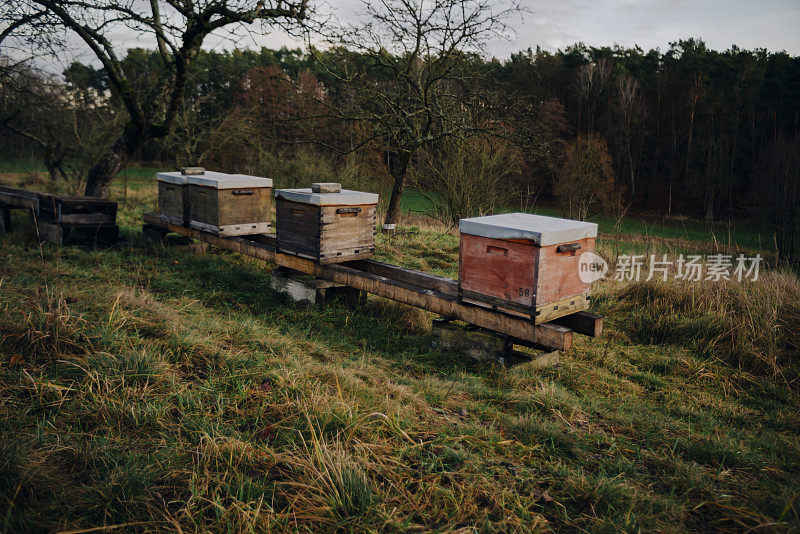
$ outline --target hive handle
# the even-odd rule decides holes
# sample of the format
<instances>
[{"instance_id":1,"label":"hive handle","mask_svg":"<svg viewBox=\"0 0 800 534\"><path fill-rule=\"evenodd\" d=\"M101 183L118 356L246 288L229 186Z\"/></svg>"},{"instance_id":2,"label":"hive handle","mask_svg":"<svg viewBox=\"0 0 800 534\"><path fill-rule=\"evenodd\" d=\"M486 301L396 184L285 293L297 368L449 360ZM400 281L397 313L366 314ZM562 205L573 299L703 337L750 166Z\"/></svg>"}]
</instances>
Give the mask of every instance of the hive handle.
<instances>
[{"instance_id":1,"label":"hive handle","mask_svg":"<svg viewBox=\"0 0 800 534\"><path fill-rule=\"evenodd\" d=\"M578 250L581 249L581 245L578 243L571 243L567 244L563 244L558 246L556 250L556 251L560 253L563 252L573 252Z\"/></svg>"},{"instance_id":2,"label":"hive handle","mask_svg":"<svg viewBox=\"0 0 800 534\"><path fill-rule=\"evenodd\" d=\"M354 214L362 212L360 207L349 207L347 208L338 208L336 211L337 214Z\"/></svg>"},{"instance_id":3,"label":"hive handle","mask_svg":"<svg viewBox=\"0 0 800 534\"><path fill-rule=\"evenodd\" d=\"M252 195L255 193L251 190L245 189L234 189L232 193L233 195L240 196Z\"/></svg>"}]
</instances>

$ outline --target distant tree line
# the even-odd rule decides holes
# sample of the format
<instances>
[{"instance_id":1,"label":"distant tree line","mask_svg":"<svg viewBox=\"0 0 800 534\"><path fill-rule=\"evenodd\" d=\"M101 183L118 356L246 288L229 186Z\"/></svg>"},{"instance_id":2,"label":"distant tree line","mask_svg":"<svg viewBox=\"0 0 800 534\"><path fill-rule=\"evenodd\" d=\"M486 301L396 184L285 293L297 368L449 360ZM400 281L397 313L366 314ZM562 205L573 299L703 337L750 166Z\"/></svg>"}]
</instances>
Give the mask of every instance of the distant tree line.
<instances>
[{"instance_id":1,"label":"distant tree line","mask_svg":"<svg viewBox=\"0 0 800 534\"><path fill-rule=\"evenodd\" d=\"M256 172L280 169L288 175L308 173L308 168L289 168L299 160L313 166L318 154L333 171L382 183L388 189L397 184L398 166L438 201L449 219L492 208L479 200L487 196L485 188L466 186L463 177L491 175L492 190L508 194L491 202L560 203L569 214L584 217L615 204L631 210L714 219L757 217L775 226L779 251L788 258L797 258L798 219L793 215L800 195L797 158L800 148L800 58L784 53L734 48L721 52L708 49L702 41L692 39L674 43L665 51L577 45L555 52L526 50L502 61L467 52L450 55L445 70L426 69L425 60L342 47L320 50L198 51L187 69L188 84L174 114L174 128L167 137L141 143L137 158ZM67 98L69 117L86 116L82 124L109 129L108 144L113 141L119 121L96 117L105 109L108 116L127 112L104 69L74 63L56 83L81 98ZM49 130L40 120L26 117L41 107L41 95L21 96L3 108L0 147L6 157L48 153L47 147L19 133L23 126L40 133ZM121 73L141 84L160 79L165 65L161 52L132 48L120 62ZM415 85L441 73L435 93L419 94ZM414 122L417 113L425 112L432 123ZM39 99L36 107L24 107L25 98ZM376 135L376 125L383 125L391 135ZM412 73L405 86L397 85L397 78ZM442 177L448 168L464 175ZM356 73L365 73L354 92ZM476 197L448 199L469 192ZM408 138L418 134L427 144Z\"/></svg>"}]
</instances>

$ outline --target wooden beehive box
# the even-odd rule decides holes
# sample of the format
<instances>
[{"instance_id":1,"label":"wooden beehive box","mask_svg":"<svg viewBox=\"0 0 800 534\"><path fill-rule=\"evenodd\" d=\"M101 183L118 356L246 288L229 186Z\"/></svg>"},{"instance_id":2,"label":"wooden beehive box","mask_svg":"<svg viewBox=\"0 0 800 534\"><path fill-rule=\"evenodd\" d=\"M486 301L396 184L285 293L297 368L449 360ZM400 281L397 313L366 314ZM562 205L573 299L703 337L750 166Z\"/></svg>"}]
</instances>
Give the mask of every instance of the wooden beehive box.
<instances>
[{"instance_id":1,"label":"wooden beehive box","mask_svg":"<svg viewBox=\"0 0 800 534\"><path fill-rule=\"evenodd\" d=\"M268 178L262 178L238 174L229 174L206 171L201 175L187 175L187 197L191 227L223 236L229 236L268 233L270 227L272 180Z\"/></svg>"},{"instance_id":2,"label":"wooden beehive box","mask_svg":"<svg viewBox=\"0 0 800 534\"><path fill-rule=\"evenodd\" d=\"M581 254L593 251L598 227L593 223L519 213L462 219L459 224L460 240L459 298L464 301L529 315L536 325L588 308L589 283L583 282L579 274Z\"/></svg>"},{"instance_id":3,"label":"wooden beehive box","mask_svg":"<svg viewBox=\"0 0 800 534\"><path fill-rule=\"evenodd\" d=\"M187 198L187 182L188 176L181 172L161 172L156 175L158 186L158 209L160 214L168 218L172 224L183 225L188 224L189 220L189 206Z\"/></svg>"},{"instance_id":4,"label":"wooden beehive box","mask_svg":"<svg viewBox=\"0 0 800 534\"><path fill-rule=\"evenodd\" d=\"M288 189L276 191L277 230L277 244L280 251L313 259L321 264L326 264L372 257L374 253L374 246L377 194L340 189L339 184L313 184L312 189Z\"/></svg>"}]
</instances>

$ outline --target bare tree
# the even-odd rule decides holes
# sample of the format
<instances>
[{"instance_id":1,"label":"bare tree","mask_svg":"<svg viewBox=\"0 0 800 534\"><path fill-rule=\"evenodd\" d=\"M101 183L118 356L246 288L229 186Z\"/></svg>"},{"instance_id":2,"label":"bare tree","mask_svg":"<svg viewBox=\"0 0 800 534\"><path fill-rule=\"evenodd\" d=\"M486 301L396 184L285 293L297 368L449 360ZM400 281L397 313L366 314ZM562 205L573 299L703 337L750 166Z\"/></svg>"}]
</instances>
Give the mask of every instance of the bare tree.
<instances>
[{"instance_id":1,"label":"bare tree","mask_svg":"<svg viewBox=\"0 0 800 534\"><path fill-rule=\"evenodd\" d=\"M74 192L84 183L89 169L109 146L109 139L119 132L120 114L110 104L108 99L92 90L46 76L27 65L17 64L12 68L0 69L0 122L7 130L31 143L39 151L52 182L63 178Z\"/></svg>"},{"instance_id":2,"label":"bare tree","mask_svg":"<svg viewBox=\"0 0 800 534\"><path fill-rule=\"evenodd\" d=\"M630 188L629 194L632 199L635 193L637 164L634 158L632 145L640 125L639 123L645 112L644 102L641 93L640 83L630 75L624 75L617 80L617 96L616 101L618 112L618 118L623 136L623 144L629 168Z\"/></svg>"},{"instance_id":3,"label":"bare tree","mask_svg":"<svg viewBox=\"0 0 800 534\"><path fill-rule=\"evenodd\" d=\"M26 64L13 64L6 59L0 73L0 123L7 130L33 144L41 155L44 164L53 182L65 175L64 165L69 147L64 126L68 119L69 109L67 96L60 84L54 83Z\"/></svg>"},{"instance_id":4,"label":"bare tree","mask_svg":"<svg viewBox=\"0 0 800 534\"><path fill-rule=\"evenodd\" d=\"M125 108L129 117L120 134L89 171L86 194L93 196L107 196L110 182L143 143L166 136L172 129L179 113L189 79L189 67L207 37L211 33L258 22L267 25L277 24L287 28L294 28L308 17L308 0L260 0L256 2L245 0L151 0L146 8L139 0L94 0L90 2L70 0L0 0L0 45L12 47L18 54L44 50L54 56L65 47L65 35L76 36L102 65L110 88ZM164 69L159 77L143 87L127 73L114 45L114 34L121 30L132 30L138 34L151 36L157 43Z\"/></svg>"},{"instance_id":5,"label":"bare tree","mask_svg":"<svg viewBox=\"0 0 800 534\"><path fill-rule=\"evenodd\" d=\"M324 101L326 118L365 126L365 136L354 141L342 151L351 151L374 142L385 148L385 163L394 182L384 222L390 224L397 222L401 199L410 168L421 149L447 137L490 132L499 125L489 119L475 120L489 108L483 99L486 84L481 81L481 67L471 62L492 39L509 37L509 17L521 12L517 1L477 0L382 0L378 2L364 2L363 23L341 26L325 34L331 49L323 53L311 49L327 75L341 91L337 98Z\"/></svg>"},{"instance_id":6,"label":"bare tree","mask_svg":"<svg viewBox=\"0 0 800 534\"><path fill-rule=\"evenodd\" d=\"M220 146L230 143L242 142L246 134L237 122L238 117L219 112L210 114L204 107L213 101L215 95L209 94L190 100L185 99L180 106L174 122L174 126L168 135L162 138L159 143L166 153L171 155L177 167L202 165L208 156L219 150Z\"/></svg>"},{"instance_id":7,"label":"bare tree","mask_svg":"<svg viewBox=\"0 0 800 534\"><path fill-rule=\"evenodd\" d=\"M608 61L603 58L598 61L584 65L578 70L575 88L580 100L582 104L586 106L586 134L589 135L595 128L595 121L598 104L602 95L607 88L612 75L612 68Z\"/></svg>"}]
</instances>

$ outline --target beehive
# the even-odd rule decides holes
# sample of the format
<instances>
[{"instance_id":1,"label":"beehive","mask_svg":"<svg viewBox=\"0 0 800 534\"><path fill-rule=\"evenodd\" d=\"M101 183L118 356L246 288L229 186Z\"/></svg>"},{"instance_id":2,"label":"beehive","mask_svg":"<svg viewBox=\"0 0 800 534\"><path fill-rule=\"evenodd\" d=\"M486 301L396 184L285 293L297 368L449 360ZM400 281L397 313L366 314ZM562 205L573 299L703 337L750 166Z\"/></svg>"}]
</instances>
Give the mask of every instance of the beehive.
<instances>
[{"instance_id":1,"label":"beehive","mask_svg":"<svg viewBox=\"0 0 800 534\"><path fill-rule=\"evenodd\" d=\"M341 189L340 184L313 184L311 189L285 189L276 191L277 231L277 244L280 251L306 257L325 264L371 257L374 253L374 242L377 194Z\"/></svg>"},{"instance_id":2,"label":"beehive","mask_svg":"<svg viewBox=\"0 0 800 534\"><path fill-rule=\"evenodd\" d=\"M190 227L224 236L267 233L270 226L272 179L236 174L229 174L207 171L203 174L191 175L187 177L187 198L189 209Z\"/></svg>"},{"instance_id":3,"label":"beehive","mask_svg":"<svg viewBox=\"0 0 800 534\"><path fill-rule=\"evenodd\" d=\"M460 237L459 295L461 300L527 315L537 324L588 308L589 283L582 281L579 272L581 254L593 251L597 232L597 224L529 214L515 213L465 219L459 223Z\"/></svg>"},{"instance_id":4,"label":"beehive","mask_svg":"<svg viewBox=\"0 0 800 534\"><path fill-rule=\"evenodd\" d=\"M189 218L187 195L187 175L182 172L161 172L156 175L158 186L158 209L160 214L168 218L172 224L183 225L188 224Z\"/></svg>"}]
</instances>

